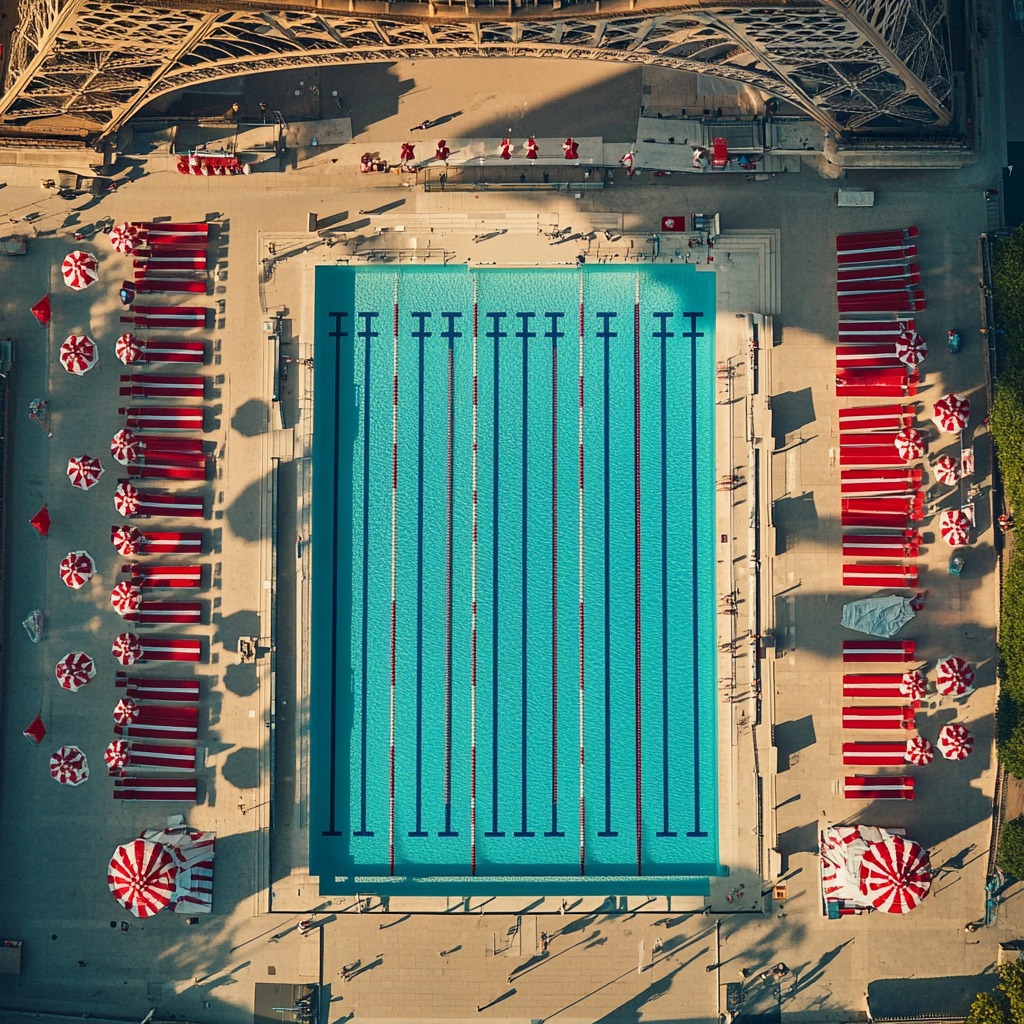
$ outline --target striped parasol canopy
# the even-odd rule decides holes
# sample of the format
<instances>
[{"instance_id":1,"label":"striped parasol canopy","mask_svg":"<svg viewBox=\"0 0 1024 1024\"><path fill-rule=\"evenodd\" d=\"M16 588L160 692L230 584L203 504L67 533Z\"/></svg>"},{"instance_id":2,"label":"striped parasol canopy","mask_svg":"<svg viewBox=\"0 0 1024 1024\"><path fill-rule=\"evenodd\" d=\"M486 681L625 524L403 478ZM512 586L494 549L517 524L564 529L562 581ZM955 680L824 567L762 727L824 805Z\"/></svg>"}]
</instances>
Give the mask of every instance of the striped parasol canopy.
<instances>
[{"instance_id":1,"label":"striped parasol canopy","mask_svg":"<svg viewBox=\"0 0 1024 1024\"><path fill-rule=\"evenodd\" d=\"M896 343L896 354L898 359L905 364L912 367L918 365L923 362L928 352L927 342L915 330L905 329L900 331Z\"/></svg>"},{"instance_id":2,"label":"striped parasol canopy","mask_svg":"<svg viewBox=\"0 0 1024 1024\"><path fill-rule=\"evenodd\" d=\"M138 614L142 601L141 589L127 582L120 582L112 589L110 597L112 606L117 613L123 617Z\"/></svg>"},{"instance_id":3,"label":"striped parasol canopy","mask_svg":"<svg viewBox=\"0 0 1024 1024\"><path fill-rule=\"evenodd\" d=\"M88 455L82 455L68 459L67 474L73 486L87 491L97 484L104 471L99 459Z\"/></svg>"},{"instance_id":4,"label":"striped parasol canopy","mask_svg":"<svg viewBox=\"0 0 1024 1024\"><path fill-rule=\"evenodd\" d=\"M86 289L96 282L98 278L98 264L96 258L88 253L76 250L68 254L64 259L61 266L62 277L66 286L77 291Z\"/></svg>"},{"instance_id":5,"label":"striped parasol canopy","mask_svg":"<svg viewBox=\"0 0 1024 1024\"><path fill-rule=\"evenodd\" d=\"M120 846L115 850L108 869L108 886L119 903L138 918L150 917L169 905L175 893L178 868L170 850L160 844L137 838L130 843Z\"/></svg>"},{"instance_id":6,"label":"striped parasol canopy","mask_svg":"<svg viewBox=\"0 0 1024 1024\"><path fill-rule=\"evenodd\" d=\"M111 453L117 462L124 465L136 462L144 445L140 438L130 428L123 428L113 435L111 442Z\"/></svg>"},{"instance_id":7,"label":"striped parasol canopy","mask_svg":"<svg viewBox=\"0 0 1024 1024\"><path fill-rule=\"evenodd\" d=\"M118 553L124 556L135 556L141 552L144 541L144 534L137 527L131 526L111 527L111 540Z\"/></svg>"},{"instance_id":8,"label":"striped parasol canopy","mask_svg":"<svg viewBox=\"0 0 1024 1024\"><path fill-rule=\"evenodd\" d=\"M95 565L89 553L85 549L68 553L60 563L59 570L62 581L70 588L74 590L79 589L95 575Z\"/></svg>"},{"instance_id":9,"label":"striped parasol canopy","mask_svg":"<svg viewBox=\"0 0 1024 1024\"><path fill-rule=\"evenodd\" d=\"M142 657L142 647L138 636L130 632L125 632L117 636L113 642L111 651L113 656L124 666L131 666Z\"/></svg>"},{"instance_id":10,"label":"striped parasol canopy","mask_svg":"<svg viewBox=\"0 0 1024 1024\"><path fill-rule=\"evenodd\" d=\"M138 361L142 354L142 348L134 334L129 332L118 337L115 346L116 357L125 365L129 365Z\"/></svg>"},{"instance_id":11,"label":"striped parasol canopy","mask_svg":"<svg viewBox=\"0 0 1024 1024\"><path fill-rule=\"evenodd\" d=\"M860 871L860 889L874 907L888 913L906 913L918 906L930 890L931 884L930 860L926 851L918 844L897 836L890 836L886 841L870 844L862 857Z\"/></svg>"},{"instance_id":12,"label":"striped parasol canopy","mask_svg":"<svg viewBox=\"0 0 1024 1024\"><path fill-rule=\"evenodd\" d=\"M907 741L906 750L904 760L914 765L923 766L932 762L934 755L934 748L930 741L923 737L919 736Z\"/></svg>"},{"instance_id":13,"label":"striped parasol canopy","mask_svg":"<svg viewBox=\"0 0 1024 1024\"><path fill-rule=\"evenodd\" d=\"M126 518L136 515L139 505L139 492L131 483L120 483L115 491L114 500L115 509L122 516Z\"/></svg>"},{"instance_id":14,"label":"striped parasol canopy","mask_svg":"<svg viewBox=\"0 0 1024 1024\"><path fill-rule=\"evenodd\" d=\"M966 426L970 416L970 404L968 399L955 393L948 393L933 405L933 418L941 431L948 433L958 433Z\"/></svg>"},{"instance_id":15,"label":"striped parasol canopy","mask_svg":"<svg viewBox=\"0 0 1024 1024\"><path fill-rule=\"evenodd\" d=\"M70 652L57 662L55 669L55 675L61 687L71 692L75 692L94 678L96 673L95 664L92 658L83 652Z\"/></svg>"},{"instance_id":16,"label":"striped parasol canopy","mask_svg":"<svg viewBox=\"0 0 1024 1024\"><path fill-rule=\"evenodd\" d=\"M126 222L113 228L110 233L110 241L114 250L122 254L130 254L141 245L142 239L141 232L132 224Z\"/></svg>"},{"instance_id":17,"label":"striped parasol canopy","mask_svg":"<svg viewBox=\"0 0 1024 1024\"><path fill-rule=\"evenodd\" d=\"M944 726L940 731L937 742L938 747L944 758L951 760L965 760L973 750L974 742L973 735L962 725L958 723L951 723Z\"/></svg>"},{"instance_id":18,"label":"striped parasol canopy","mask_svg":"<svg viewBox=\"0 0 1024 1024\"><path fill-rule=\"evenodd\" d=\"M975 677L972 667L960 657L951 656L939 661L936 670L936 683L938 692L944 696L961 696L972 689Z\"/></svg>"},{"instance_id":19,"label":"striped parasol canopy","mask_svg":"<svg viewBox=\"0 0 1024 1024\"><path fill-rule=\"evenodd\" d=\"M108 744L103 756L106 764L111 773L119 770L127 766L130 762L130 752L128 743L122 740L117 740Z\"/></svg>"},{"instance_id":20,"label":"striped parasol canopy","mask_svg":"<svg viewBox=\"0 0 1024 1024\"><path fill-rule=\"evenodd\" d=\"M973 524L969 515L961 509L946 509L941 513L939 523L939 531L943 540L953 547L966 545L970 543L970 531Z\"/></svg>"},{"instance_id":21,"label":"striped parasol canopy","mask_svg":"<svg viewBox=\"0 0 1024 1024\"><path fill-rule=\"evenodd\" d=\"M903 673L899 688L902 695L915 700L922 699L926 694L926 679L923 673L918 670L914 670Z\"/></svg>"},{"instance_id":22,"label":"striped parasol canopy","mask_svg":"<svg viewBox=\"0 0 1024 1024\"><path fill-rule=\"evenodd\" d=\"M52 754L49 763L50 773L55 780L64 785L78 786L89 778L89 770L86 756L82 750L75 746L63 746Z\"/></svg>"},{"instance_id":23,"label":"striped parasol canopy","mask_svg":"<svg viewBox=\"0 0 1024 1024\"><path fill-rule=\"evenodd\" d=\"M59 360L66 371L75 375L82 376L97 364L99 357L98 347L93 339L85 335L76 335L72 334L62 343L59 354Z\"/></svg>"},{"instance_id":24,"label":"striped parasol canopy","mask_svg":"<svg viewBox=\"0 0 1024 1024\"><path fill-rule=\"evenodd\" d=\"M116 724L122 726L128 725L139 717L140 709L136 703L131 698L121 698L115 706L113 710L113 716Z\"/></svg>"},{"instance_id":25,"label":"striped parasol canopy","mask_svg":"<svg viewBox=\"0 0 1024 1024\"><path fill-rule=\"evenodd\" d=\"M951 485L957 483L960 477L958 463L956 459L944 454L933 465L933 471L937 481L944 484Z\"/></svg>"},{"instance_id":26,"label":"striped parasol canopy","mask_svg":"<svg viewBox=\"0 0 1024 1024\"><path fill-rule=\"evenodd\" d=\"M894 443L898 453L903 460L908 462L920 459L924 454L926 445L923 436L915 429L911 427L906 427L895 435Z\"/></svg>"}]
</instances>

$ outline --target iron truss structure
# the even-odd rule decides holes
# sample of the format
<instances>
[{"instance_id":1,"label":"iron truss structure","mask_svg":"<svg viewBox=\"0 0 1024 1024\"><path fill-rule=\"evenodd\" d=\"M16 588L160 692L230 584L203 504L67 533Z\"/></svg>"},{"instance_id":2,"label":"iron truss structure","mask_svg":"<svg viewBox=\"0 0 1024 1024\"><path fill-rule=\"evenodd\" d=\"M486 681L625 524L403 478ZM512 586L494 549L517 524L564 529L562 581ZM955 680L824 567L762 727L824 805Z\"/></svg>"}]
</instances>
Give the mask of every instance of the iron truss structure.
<instances>
[{"instance_id":1,"label":"iron truss structure","mask_svg":"<svg viewBox=\"0 0 1024 1024\"><path fill-rule=\"evenodd\" d=\"M0 128L46 131L46 120L56 118L93 142L102 142L156 96L218 78L304 67L449 57L558 57L654 65L735 80L793 104L831 132L857 133L908 128L917 133L945 128L952 120L952 87L945 0L776 0L726 3L707 0L496 0L381 2L369 0L274 0L258 8L236 0L201 0L176 6L114 0L20 0L20 20L13 38L0 108Z\"/></svg>"}]
</instances>

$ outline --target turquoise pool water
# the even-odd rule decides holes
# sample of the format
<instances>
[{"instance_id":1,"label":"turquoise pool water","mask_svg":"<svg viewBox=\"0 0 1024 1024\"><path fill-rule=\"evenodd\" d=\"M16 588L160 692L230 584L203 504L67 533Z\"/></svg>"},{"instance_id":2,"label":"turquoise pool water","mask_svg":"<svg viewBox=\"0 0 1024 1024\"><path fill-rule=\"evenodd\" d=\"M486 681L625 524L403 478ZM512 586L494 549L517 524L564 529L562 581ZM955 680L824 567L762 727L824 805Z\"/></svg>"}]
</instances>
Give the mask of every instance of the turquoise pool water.
<instances>
[{"instance_id":1,"label":"turquoise pool water","mask_svg":"<svg viewBox=\"0 0 1024 1024\"><path fill-rule=\"evenodd\" d=\"M714 275L685 266L567 270L318 268L316 280L312 668L311 867L326 894L357 892L700 892L718 866L717 823L714 418Z\"/></svg>"}]
</instances>

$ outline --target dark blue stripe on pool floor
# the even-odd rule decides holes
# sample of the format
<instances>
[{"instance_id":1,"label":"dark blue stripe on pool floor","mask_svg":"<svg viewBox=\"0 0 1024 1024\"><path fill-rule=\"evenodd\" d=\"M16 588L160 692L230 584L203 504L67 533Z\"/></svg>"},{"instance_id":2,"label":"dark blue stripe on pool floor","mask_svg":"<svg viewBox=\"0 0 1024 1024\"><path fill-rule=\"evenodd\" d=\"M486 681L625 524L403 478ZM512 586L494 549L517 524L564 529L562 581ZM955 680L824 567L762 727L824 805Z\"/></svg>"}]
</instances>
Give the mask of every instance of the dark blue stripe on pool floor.
<instances>
[{"instance_id":1,"label":"dark blue stripe on pool floor","mask_svg":"<svg viewBox=\"0 0 1024 1024\"><path fill-rule=\"evenodd\" d=\"M605 735L604 739L605 761L605 828L597 834L601 837L616 837L619 833L611 829L611 653L610 626L610 408L609 389L610 367L610 338L614 336L607 326L613 314L599 314L598 317L604 316L603 342L604 378L603 398L604 404L604 591L604 669L605 691L604 715Z\"/></svg>"},{"instance_id":2,"label":"dark blue stripe on pool floor","mask_svg":"<svg viewBox=\"0 0 1024 1024\"><path fill-rule=\"evenodd\" d=\"M528 610L527 591L528 573L528 356L529 318L533 313L519 313L521 328L517 335L522 341L522 544L521 585L522 591L521 664L521 829L513 834L517 837L532 837L536 834L528 830L528 778L527 774L528 724L527 614Z\"/></svg>"},{"instance_id":3,"label":"dark blue stripe on pool floor","mask_svg":"<svg viewBox=\"0 0 1024 1024\"><path fill-rule=\"evenodd\" d=\"M423 541L424 519L424 409L425 405L424 386L424 340L422 335L419 340L418 359L418 466L417 503L418 512L417 533L417 631L416 654L416 713L415 830L408 833L412 837L426 837L429 833L422 829L422 713L423 691Z\"/></svg>"},{"instance_id":4,"label":"dark blue stripe on pool floor","mask_svg":"<svg viewBox=\"0 0 1024 1024\"><path fill-rule=\"evenodd\" d=\"M362 607L361 639L362 647L361 688L361 715L360 734L361 738L360 803L360 829L353 834L359 836L372 836L373 832L366 829L367 796L366 791L367 714L368 679L368 599L369 517L370 435L370 407L371 339L378 334L371 330L372 318L378 314L367 314L365 337L364 378L363 396L364 410L363 522ZM335 503L336 510L338 503L336 494Z\"/></svg>"}]
</instances>

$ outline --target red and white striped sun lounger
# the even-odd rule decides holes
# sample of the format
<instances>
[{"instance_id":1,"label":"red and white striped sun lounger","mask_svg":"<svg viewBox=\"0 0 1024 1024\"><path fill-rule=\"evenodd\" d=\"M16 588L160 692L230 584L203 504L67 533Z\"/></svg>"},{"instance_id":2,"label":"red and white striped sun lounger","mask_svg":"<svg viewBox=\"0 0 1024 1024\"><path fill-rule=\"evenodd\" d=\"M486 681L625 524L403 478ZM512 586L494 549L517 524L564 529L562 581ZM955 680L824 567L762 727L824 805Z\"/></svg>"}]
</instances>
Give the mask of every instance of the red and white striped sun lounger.
<instances>
[{"instance_id":1,"label":"red and white striped sun lounger","mask_svg":"<svg viewBox=\"0 0 1024 1024\"><path fill-rule=\"evenodd\" d=\"M888 246L882 245L869 247L859 250L848 250L837 254L837 264L842 268L861 266L891 264L904 264L918 255L918 249L917 245Z\"/></svg>"},{"instance_id":2,"label":"red and white striped sun lounger","mask_svg":"<svg viewBox=\"0 0 1024 1024\"><path fill-rule=\"evenodd\" d=\"M142 534L143 538L141 555L174 554L202 554L202 532L195 532L146 532ZM112 541L116 541L116 532L121 528L114 525L111 529Z\"/></svg>"},{"instance_id":3,"label":"red and white striped sun lounger","mask_svg":"<svg viewBox=\"0 0 1024 1024\"><path fill-rule=\"evenodd\" d=\"M133 282L124 282L140 294L183 293L206 294L207 290L207 285L205 281L165 278L158 275L149 275L137 273Z\"/></svg>"},{"instance_id":4,"label":"red and white striped sun lounger","mask_svg":"<svg viewBox=\"0 0 1024 1024\"><path fill-rule=\"evenodd\" d=\"M200 602L151 602L143 601L139 607L139 611L135 613L127 613L122 616L126 621L139 623L145 625L180 624L198 624L201 620L202 607Z\"/></svg>"},{"instance_id":5,"label":"red and white striped sun lounger","mask_svg":"<svg viewBox=\"0 0 1024 1024\"><path fill-rule=\"evenodd\" d=\"M133 253L133 268L151 271L178 271L205 272L207 268L207 252L205 248L199 249L164 247L153 250L138 250Z\"/></svg>"},{"instance_id":6,"label":"red and white striped sun lounger","mask_svg":"<svg viewBox=\"0 0 1024 1024\"><path fill-rule=\"evenodd\" d=\"M120 375L120 395L125 397L162 399L175 398L203 400L205 391L205 376L138 374Z\"/></svg>"},{"instance_id":7,"label":"red and white striped sun lounger","mask_svg":"<svg viewBox=\"0 0 1024 1024\"><path fill-rule=\"evenodd\" d=\"M157 779L128 777L115 779L113 795L114 799L138 801L167 801L195 803L197 790L195 778L183 779Z\"/></svg>"},{"instance_id":8,"label":"red and white striped sun lounger","mask_svg":"<svg viewBox=\"0 0 1024 1024\"><path fill-rule=\"evenodd\" d=\"M927 309L924 292L919 289L914 291L903 290L891 292L880 292L873 294L864 294L840 296L837 301L839 313L859 313L870 315L885 313L921 312Z\"/></svg>"},{"instance_id":9,"label":"red and white striped sun lounger","mask_svg":"<svg viewBox=\"0 0 1024 1024\"><path fill-rule=\"evenodd\" d=\"M202 407L134 407L132 408L118 408L118 414L126 416L126 426L131 429L152 430L180 430L199 431L203 430L203 415L204 411Z\"/></svg>"},{"instance_id":10,"label":"red and white striped sun lounger","mask_svg":"<svg viewBox=\"0 0 1024 1024\"><path fill-rule=\"evenodd\" d=\"M144 588L194 589L201 587L202 565L184 566L170 566L129 563L121 566L121 573L130 576L132 585Z\"/></svg>"},{"instance_id":11,"label":"red and white striped sun lounger","mask_svg":"<svg viewBox=\"0 0 1024 1024\"><path fill-rule=\"evenodd\" d=\"M912 371L905 368L847 369L836 370L836 395L846 397L883 397L904 398L916 395L919 374L916 368Z\"/></svg>"},{"instance_id":12,"label":"red and white striped sun lounger","mask_svg":"<svg viewBox=\"0 0 1024 1024\"><path fill-rule=\"evenodd\" d=\"M201 341L146 340L139 343L143 353L137 363L156 362L167 362L203 364L205 357L205 343Z\"/></svg>"},{"instance_id":13,"label":"red and white striped sun lounger","mask_svg":"<svg viewBox=\"0 0 1024 1024\"><path fill-rule=\"evenodd\" d=\"M864 742L844 743L842 747L844 765L863 766L905 766L906 742L899 742Z\"/></svg>"},{"instance_id":14,"label":"red and white striped sun lounger","mask_svg":"<svg viewBox=\"0 0 1024 1024\"><path fill-rule=\"evenodd\" d=\"M915 662L916 642L911 640L843 640L843 663L894 662Z\"/></svg>"},{"instance_id":15,"label":"red and white striped sun lounger","mask_svg":"<svg viewBox=\"0 0 1024 1024\"><path fill-rule=\"evenodd\" d=\"M920 532L908 529L899 534L891 535L858 535L844 534L842 539L843 543L843 556L848 557L915 558L919 556Z\"/></svg>"},{"instance_id":16,"label":"red and white striped sun lounger","mask_svg":"<svg viewBox=\"0 0 1024 1024\"><path fill-rule=\"evenodd\" d=\"M864 729L879 730L910 729L914 728L914 717L920 702L913 703L897 707L842 707L842 724L844 729Z\"/></svg>"},{"instance_id":17,"label":"red and white striped sun lounger","mask_svg":"<svg viewBox=\"0 0 1024 1024\"><path fill-rule=\"evenodd\" d=\"M855 368L859 367L870 368L900 368L905 366L898 357L894 343L877 344L842 345L836 348L836 363L837 369Z\"/></svg>"},{"instance_id":18,"label":"red and white striped sun lounger","mask_svg":"<svg viewBox=\"0 0 1024 1024\"><path fill-rule=\"evenodd\" d=\"M130 676L127 672L117 671L115 681L117 687L126 689L126 696L130 698L172 703L198 703L200 692L198 679L166 679Z\"/></svg>"},{"instance_id":19,"label":"red and white striped sun lounger","mask_svg":"<svg viewBox=\"0 0 1024 1024\"><path fill-rule=\"evenodd\" d=\"M123 316L119 318L121 322L134 323L139 329L176 329L189 330L206 328L206 307L166 306L142 306L132 305L129 309L134 315L129 317Z\"/></svg>"},{"instance_id":20,"label":"red and white striped sun lounger","mask_svg":"<svg viewBox=\"0 0 1024 1024\"><path fill-rule=\"evenodd\" d=\"M915 418L915 405L892 405L865 407L857 407L839 410L839 428L841 432L848 430L898 432L907 427L912 426Z\"/></svg>"},{"instance_id":21,"label":"red and white striped sun lounger","mask_svg":"<svg viewBox=\"0 0 1024 1024\"><path fill-rule=\"evenodd\" d=\"M915 330L916 325L913 319L899 319L893 318L872 321L855 319L847 321L840 320L838 326L838 340L840 344L848 343L847 339L895 340L903 330Z\"/></svg>"},{"instance_id":22,"label":"red and white striped sun lounger","mask_svg":"<svg viewBox=\"0 0 1024 1024\"><path fill-rule=\"evenodd\" d=\"M918 569L917 565L853 564L844 564L842 571L842 586L847 587L888 588L918 587Z\"/></svg>"},{"instance_id":23,"label":"red and white striped sun lounger","mask_svg":"<svg viewBox=\"0 0 1024 1024\"><path fill-rule=\"evenodd\" d=\"M919 230L915 225L906 228L890 229L879 231L848 233L843 233L836 236L836 246L837 252L847 251L861 248L865 245L880 244L902 244L910 239L918 237Z\"/></svg>"},{"instance_id":24,"label":"red and white striped sun lounger","mask_svg":"<svg viewBox=\"0 0 1024 1024\"><path fill-rule=\"evenodd\" d=\"M209 223L173 223L151 222L134 222L132 226L138 228L143 234L146 244L151 247L207 247L209 239Z\"/></svg>"},{"instance_id":25,"label":"red and white striped sun lounger","mask_svg":"<svg viewBox=\"0 0 1024 1024\"><path fill-rule=\"evenodd\" d=\"M205 481L207 476L206 460L194 460L180 459L172 461L159 456L145 457L137 464L130 465L127 470L131 479L160 479L198 481Z\"/></svg>"},{"instance_id":26,"label":"red and white striped sun lounger","mask_svg":"<svg viewBox=\"0 0 1024 1024\"><path fill-rule=\"evenodd\" d=\"M880 527L906 529L912 521L923 519L923 494L919 493L911 497L887 498L842 498L841 521L843 527L854 526Z\"/></svg>"},{"instance_id":27,"label":"red and white striped sun lounger","mask_svg":"<svg viewBox=\"0 0 1024 1024\"><path fill-rule=\"evenodd\" d=\"M138 705L138 717L126 725L114 725L114 735L126 738L164 739L176 742L195 741L197 737L198 708Z\"/></svg>"},{"instance_id":28,"label":"red and white striped sun lounger","mask_svg":"<svg viewBox=\"0 0 1024 1024\"><path fill-rule=\"evenodd\" d=\"M847 469L841 471L841 493L845 495L850 494L898 494L913 493L921 484L923 476L921 467L906 467L883 469Z\"/></svg>"},{"instance_id":29,"label":"red and white striped sun lounger","mask_svg":"<svg viewBox=\"0 0 1024 1024\"><path fill-rule=\"evenodd\" d=\"M913 263L908 265L894 264L873 267L849 269L840 269L837 273L837 283L847 283L857 281L905 281L911 277L917 276L917 284L920 280L920 267Z\"/></svg>"},{"instance_id":30,"label":"red and white striped sun lounger","mask_svg":"<svg viewBox=\"0 0 1024 1024\"><path fill-rule=\"evenodd\" d=\"M902 674L884 674L878 675L865 674L861 675L843 675L843 698L888 698L905 699L907 695L900 693L900 686L902 679Z\"/></svg>"},{"instance_id":31,"label":"red and white striped sun lounger","mask_svg":"<svg viewBox=\"0 0 1024 1024\"><path fill-rule=\"evenodd\" d=\"M138 516L148 516L186 518L204 518L204 497L173 494L161 492L139 491Z\"/></svg>"},{"instance_id":32,"label":"red and white striped sun lounger","mask_svg":"<svg viewBox=\"0 0 1024 1024\"><path fill-rule=\"evenodd\" d=\"M895 436L882 433L840 433L840 466L895 466L900 467L906 465L895 446L894 440Z\"/></svg>"},{"instance_id":33,"label":"red and white striped sun lounger","mask_svg":"<svg viewBox=\"0 0 1024 1024\"><path fill-rule=\"evenodd\" d=\"M844 788L845 799L866 800L895 799L914 800L914 777L887 777L883 776L861 777L845 777Z\"/></svg>"},{"instance_id":34,"label":"red and white striped sun lounger","mask_svg":"<svg viewBox=\"0 0 1024 1024\"><path fill-rule=\"evenodd\" d=\"M201 660L201 640L197 638L190 638L170 639L159 637L150 638L140 637L140 642L142 650L142 660L157 661L172 661L197 662Z\"/></svg>"},{"instance_id":35,"label":"red and white striped sun lounger","mask_svg":"<svg viewBox=\"0 0 1024 1024\"><path fill-rule=\"evenodd\" d=\"M919 274L905 276L899 279L878 280L839 281L836 286L836 294L840 297L867 295L875 296L893 292L908 293L922 281Z\"/></svg>"},{"instance_id":36,"label":"red and white striped sun lounger","mask_svg":"<svg viewBox=\"0 0 1024 1024\"><path fill-rule=\"evenodd\" d=\"M196 748L191 746L167 746L144 742L129 742L128 747L129 763L122 768L108 768L108 775L112 777L128 777L128 771L134 769L193 772L195 770Z\"/></svg>"}]
</instances>

